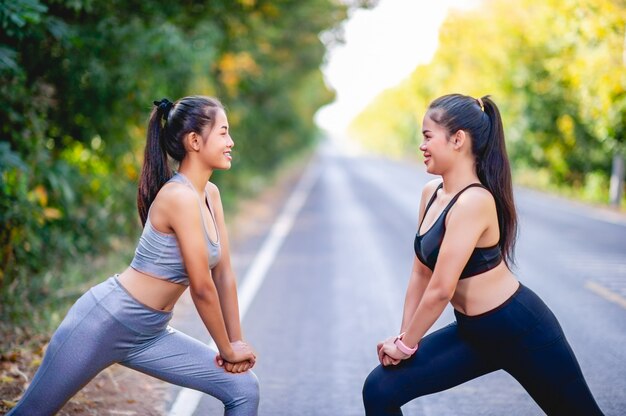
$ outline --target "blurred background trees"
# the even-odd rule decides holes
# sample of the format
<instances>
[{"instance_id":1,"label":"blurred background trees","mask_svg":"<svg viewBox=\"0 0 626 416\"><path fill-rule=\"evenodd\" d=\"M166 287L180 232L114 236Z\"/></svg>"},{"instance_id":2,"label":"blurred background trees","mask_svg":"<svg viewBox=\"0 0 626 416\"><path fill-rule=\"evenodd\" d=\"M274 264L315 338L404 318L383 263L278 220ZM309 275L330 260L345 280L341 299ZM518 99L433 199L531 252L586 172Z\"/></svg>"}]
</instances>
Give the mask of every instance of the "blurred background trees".
<instances>
[{"instance_id":1,"label":"blurred background trees","mask_svg":"<svg viewBox=\"0 0 626 416\"><path fill-rule=\"evenodd\" d=\"M360 114L351 125L351 133L368 147L397 154L415 154L421 140L421 120L430 101L443 94L459 92L476 97L490 94L499 105L504 119L509 153L516 171L515 177L522 183L560 189L592 201L606 203L609 198L609 184L613 162L623 160L626 144L626 2L619 0L485 0L475 10L451 12L441 28L437 52L429 64L418 67L409 78L395 88L385 91Z\"/></svg>"},{"instance_id":2,"label":"blurred background trees","mask_svg":"<svg viewBox=\"0 0 626 416\"><path fill-rule=\"evenodd\" d=\"M351 8L374 5L375 1L291 0L273 1L261 0L163 1L145 0L0 0L0 275L0 315L6 324L29 320L29 326L47 325L50 320L40 306L74 299L82 282L106 277L85 275L97 258L137 238L140 230L135 203L136 183L142 159L145 129L153 100L195 94L218 96L226 105L236 145L232 172L213 178L222 184L222 195L231 200L257 175L266 174L287 158L312 143L317 133L311 115L334 97L324 84L320 70L325 51L318 34L340 41L340 24ZM65 272L71 263L79 263L79 278ZM49 307L62 317L64 311ZM124 258L133 257L131 248Z\"/></svg>"},{"instance_id":3,"label":"blurred background trees","mask_svg":"<svg viewBox=\"0 0 626 416\"><path fill-rule=\"evenodd\" d=\"M334 99L319 71L326 52L319 35L328 43L341 41L341 23L353 8L375 6L376 0L191 0L168 2L149 0L0 0L0 303L0 321L16 329L16 322L28 320L30 326L52 327L68 305L89 284L102 280L100 261L113 251L121 253L114 271L130 260L140 229L135 206L136 182L142 158L145 128L153 100L194 94L215 95L226 104L236 146L232 171L212 178L220 183L224 199L231 202L290 157L313 144L318 134L312 118L318 108ZM484 0L474 9L450 13L441 29L438 50L429 64L420 66L402 84L381 94L352 122L351 133L368 147L400 155L415 155L421 138L421 120L429 101L440 95L456 91L475 96L492 95L503 113L510 154L518 182L561 189L591 200L607 202L612 164L624 158L626 115L626 3L621 0Z\"/></svg>"}]
</instances>

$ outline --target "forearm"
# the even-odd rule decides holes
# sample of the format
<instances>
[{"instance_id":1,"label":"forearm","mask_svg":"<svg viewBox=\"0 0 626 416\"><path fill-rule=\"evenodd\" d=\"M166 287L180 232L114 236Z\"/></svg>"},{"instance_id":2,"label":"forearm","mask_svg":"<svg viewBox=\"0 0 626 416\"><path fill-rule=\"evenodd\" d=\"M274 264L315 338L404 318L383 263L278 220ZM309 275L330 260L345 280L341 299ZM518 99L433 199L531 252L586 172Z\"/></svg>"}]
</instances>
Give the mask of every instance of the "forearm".
<instances>
[{"instance_id":1,"label":"forearm","mask_svg":"<svg viewBox=\"0 0 626 416\"><path fill-rule=\"evenodd\" d=\"M413 273L409 282L406 293L405 298L402 321L401 325L400 332L404 332L415 312L422 299L429 280L422 278L417 274Z\"/></svg>"},{"instance_id":2,"label":"forearm","mask_svg":"<svg viewBox=\"0 0 626 416\"><path fill-rule=\"evenodd\" d=\"M238 299L236 281L233 274L229 273L215 276L214 280L219 295L221 311L225 322L225 326L230 340L231 342L241 340L243 339L240 321Z\"/></svg>"},{"instance_id":3,"label":"forearm","mask_svg":"<svg viewBox=\"0 0 626 416\"><path fill-rule=\"evenodd\" d=\"M226 358L231 356L232 350L226 327L220 306L220 302L217 291L213 290L212 293L195 293L192 289L191 295L197 310L200 316L216 345L221 355Z\"/></svg>"},{"instance_id":4,"label":"forearm","mask_svg":"<svg viewBox=\"0 0 626 416\"><path fill-rule=\"evenodd\" d=\"M406 345L412 347L417 344L440 316L447 305L450 299L439 292L435 290L431 290L427 289L424 293L422 298L414 313L403 330L405 333L403 340Z\"/></svg>"}]
</instances>

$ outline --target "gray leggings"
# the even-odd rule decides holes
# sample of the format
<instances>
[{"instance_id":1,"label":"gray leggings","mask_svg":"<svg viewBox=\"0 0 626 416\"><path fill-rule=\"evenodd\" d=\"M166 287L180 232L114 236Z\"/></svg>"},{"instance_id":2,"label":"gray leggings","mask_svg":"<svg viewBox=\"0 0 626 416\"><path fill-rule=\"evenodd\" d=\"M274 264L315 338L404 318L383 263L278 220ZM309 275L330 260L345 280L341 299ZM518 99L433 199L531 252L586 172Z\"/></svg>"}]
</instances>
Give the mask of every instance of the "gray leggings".
<instances>
[{"instance_id":1,"label":"gray leggings","mask_svg":"<svg viewBox=\"0 0 626 416\"><path fill-rule=\"evenodd\" d=\"M7 416L31 415L54 415L77 392L102 370L115 362L174 384L204 392L219 399L225 405L225 415L256 415L259 401L259 387L256 375L251 371L239 374L229 373L215 363L216 352L203 343L168 326L172 313L152 309L134 299L119 283L114 276L92 288L74 304L52 338L43 360L30 385L17 405Z\"/></svg>"}]
</instances>

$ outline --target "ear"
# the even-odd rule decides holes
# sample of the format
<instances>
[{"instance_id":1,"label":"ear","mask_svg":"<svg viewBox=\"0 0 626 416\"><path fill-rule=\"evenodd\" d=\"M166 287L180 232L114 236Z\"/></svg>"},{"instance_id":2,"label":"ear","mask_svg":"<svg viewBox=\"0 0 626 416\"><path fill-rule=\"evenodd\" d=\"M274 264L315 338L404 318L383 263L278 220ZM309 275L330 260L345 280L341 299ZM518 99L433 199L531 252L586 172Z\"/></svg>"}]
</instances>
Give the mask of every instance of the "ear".
<instances>
[{"instance_id":1,"label":"ear","mask_svg":"<svg viewBox=\"0 0 626 416\"><path fill-rule=\"evenodd\" d=\"M196 152L200 150L200 142L201 138L198 134L194 132L189 132L185 137L185 144L188 151L196 151Z\"/></svg>"},{"instance_id":2,"label":"ear","mask_svg":"<svg viewBox=\"0 0 626 416\"><path fill-rule=\"evenodd\" d=\"M464 130L459 130L452 136L452 141L454 145L455 150L458 150L462 148L467 139L468 139L467 134Z\"/></svg>"}]
</instances>

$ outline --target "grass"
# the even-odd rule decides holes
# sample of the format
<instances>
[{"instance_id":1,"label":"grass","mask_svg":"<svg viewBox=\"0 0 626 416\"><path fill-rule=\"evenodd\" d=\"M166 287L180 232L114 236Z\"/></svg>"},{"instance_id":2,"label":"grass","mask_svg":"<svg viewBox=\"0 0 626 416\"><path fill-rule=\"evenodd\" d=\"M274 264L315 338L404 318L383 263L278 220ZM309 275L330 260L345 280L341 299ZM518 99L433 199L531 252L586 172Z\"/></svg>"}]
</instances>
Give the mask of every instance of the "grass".
<instances>
[{"instance_id":1,"label":"grass","mask_svg":"<svg viewBox=\"0 0 626 416\"><path fill-rule=\"evenodd\" d=\"M92 286L125 269L132 258L140 230L138 226L136 236L123 240L114 240L107 253L97 253L79 258L67 258L60 261L61 266L35 277L29 282L17 282L2 295L7 301L0 305L0 405L0 416L14 406L42 360L45 348L53 331L59 324L73 303ZM165 390L164 383L138 377L131 371L115 365L99 375L65 406L59 415L82 414L96 414L110 407L113 401L117 410L127 408L128 414L163 414L154 408L161 402ZM229 229L246 213L246 202L254 200L266 189L275 185L282 187L282 179L292 177L311 157L312 147L290 157L277 168L265 175L251 175L242 182L246 185L236 192L230 192L224 184L220 186Z\"/></svg>"},{"instance_id":2,"label":"grass","mask_svg":"<svg viewBox=\"0 0 626 416\"><path fill-rule=\"evenodd\" d=\"M125 268L133 254L135 242L118 240L107 254L95 254L78 258L68 258L60 268L49 270L36 278L32 282L38 281L35 293L27 293L26 287L33 287L27 282L22 282L14 287L8 288L8 293L3 294L5 301L2 307L2 319L0 323L0 352L9 351L13 346L28 344L30 340L35 339L40 335L50 333L61 321L69 308L88 288Z\"/></svg>"},{"instance_id":3,"label":"grass","mask_svg":"<svg viewBox=\"0 0 626 416\"><path fill-rule=\"evenodd\" d=\"M51 333L59 324L73 303L92 286L104 280L115 273L121 273L131 261L140 231L139 226L136 235L130 238L114 240L107 253L95 253L77 258L62 259L59 267L47 271L27 282L16 282L2 294L3 303L0 307L0 355L17 346L24 346L33 341L35 347L42 342L40 337ZM241 201L254 198L264 189L274 183L282 176L302 165L311 157L312 151L310 147L286 159L279 167L264 175L250 175L243 182L245 186L237 190L237 194L229 192L223 184L221 194L228 221L236 216Z\"/></svg>"}]
</instances>

